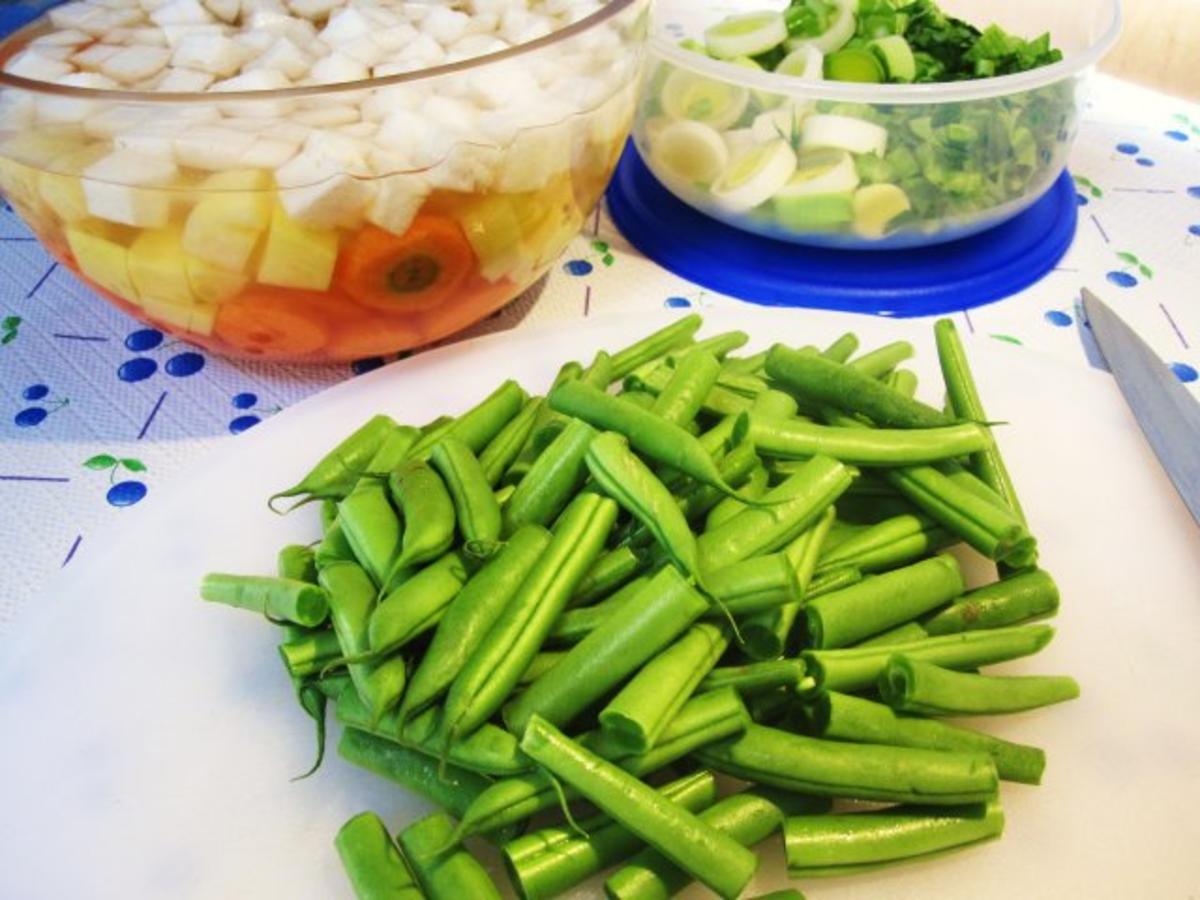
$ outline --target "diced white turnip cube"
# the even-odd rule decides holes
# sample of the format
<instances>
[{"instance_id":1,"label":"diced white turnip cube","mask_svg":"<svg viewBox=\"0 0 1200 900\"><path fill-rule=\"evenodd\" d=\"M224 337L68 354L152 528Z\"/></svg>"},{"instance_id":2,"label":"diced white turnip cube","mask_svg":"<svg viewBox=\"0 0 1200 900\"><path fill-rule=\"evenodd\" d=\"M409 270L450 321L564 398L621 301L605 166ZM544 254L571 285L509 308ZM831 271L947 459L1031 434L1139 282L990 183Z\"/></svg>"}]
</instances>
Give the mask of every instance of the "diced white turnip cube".
<instances>
[{"instance_id":1,"label":"diced white turnip cube","mask_svg":"<svg viewBox=\"0 0 1200 900\"><path fill-rule=\"evenodd\" d=\"M126 9L141 9L136 0L88 0L94 5L100 6L109 9L123 10Z\"/></svg>"},{"instance_id":2,"label":"diced white turnip cube","mask_svg":"<svg viewBox=\"0 0 1200 900\"><path fill-rule=\"evenodd\" d=\"M272 171L281 167L289 161L298 153L300 148L299 143L290 141L282 140L267 136L259 136L241 158L241 165L248 168L256 168Z\"/></svg>"},{"instance_id":3,"label":"diced white turnip cube","mask_svg":"<svg viewBox=\"0 0 1200 900\"><path fill-rule=\"evenodd\" d=\"M8 60L5 64L4 69L7 73L17 76L42 81L48 81L68 75L75 71L75 66L63 61L47 57L32 49L26 49Z\"/></svg>"},{"instance_id":4,"label":"diced white turnip cube","mask_svg":"<svg viewBox=\"0 0 1200 900\"><path fill-rule=\"evenodd\" d=\"M220 78L227 78L238 72L242 65L252 57L252 51L230 38L220 35L199 34L186 36L176 46L171 59L172 65L210 73Z\"/></svg>"},{"instance_id":5,"label":"diced white turnip cube","mask_svg":"<svg viewBox=\"0 0 1200 900\"><path fill-rule=\"evenodd\" d=\"M344 0L288 0L288 6L294 14L313 21L317 21L327 18L331 12L344 5Z\"/></svg>"},{"instance_id":6,"label":"diced white turnip cube","mask_svg":"<svg viewBox=\"0 0 1200 900\"><path fill-rule=\"evenodd\" d=\"M203 0L204 5L213 16L229 24L235 23L240 15L240 0Z\"/></svg>"},{"instance_id":7,"label":"diced white turnip cube","mask_svg":"<svg viewBox=\"0 0 1200 900\"><path fill-rule=\"evenodd\" d=\"M521 28L517 30L510 36L504 35L514 45L524 44L547 36L557 30L553 21L545 17L536 16Z\"/></svg>"},{"instance_id":8,"label":"diced white turnip cube","mask_svg":"<svg viewBox=\"0 0 1200 900\"><path fill-rule=\"evenodd\" d=\"M315 84L330 84L363 80L369 78L369 68L358 61L339 52L335 52L316 61L309 71L309 76Z\"/></svg>"},{"instance_id":9,"label":"diced white turnip cube","mask_svg":"<svg viewBox=\"0 0 1200 900\"><path fill-rule=\"evenodd\" d=\"M289 16L282 19L262 25L260 30L277 37L287 37L294 43L308 51L312 55L318 56L328 51L328 47L317 41L317 31L313 24L307 20Z\"/></svg>"},{"instance_id":10,"label":"diced white turnip cube","mask_svg":"<svg viewBox=\"0 0 1200 900\"><path fill-rule=\"evenodd\" d=\"M546 185L550 179L570 170L571 161L571 135L569 123L538 127L519 132L513 141L505 148L500 168L496 176L495 187L504 192L522 192L538 190Z\"/></svg>"},{"instance_id":11,"label":"diced white turnip cube","mask_svg":"<svg viewBox=\"0 0 1200 900\"><path fill-rule=\"evenodd\" d=\"M286 14L287 10L283 0L241 0L241 16L244 21L248 21L255 13L268 11Z\"/></svg>"},{"instance_id":12,"label":"diced white turnip cube","mask_svg":"<svg viewBox=\"0 0 1200 900\"><path fill-rule=\"evenodd\" d=\"M377 44L389 52L399 51L416 39L419 33L410 23L401 23L371 32L371 37Z\"/></svg>"},{"instance_id":13,"label":"diced white turnip cube","mask_svg":"<svg viewBox=\"0 0 1200 900\"><path fill-rule=\"evenodd\" d=\"M462 136L474 132L480 111L472 104L455 98L443 96L431 96L420 110L432 122L441 126L448 131L458 136Z\"/></svg>"},{"instance_id":14,"label":"diced white turnip cube","mask_svg":"<svg viewBox=\"0 0 1200 900\"><path fill-rule=\"evenodd\" d=\"M357 107L345 105L323 104L309 109L301 109L293 114L292 121L305 125L318 128L341 126L360 122L360 112Z\"/></svg>"},{"instance_id":15,"label":"diced white turnip cube","mask_svg":"<svg viewBox=\"0 0 1200 900\"><path fill-rule=\"evenodd\" d=\"M240 167L242 156L252 147L256 135L215 125L193 127L179 134L174 141L175 156L179 164L208 171L219 171Z\"/></svg>"},{"instance_id":16,"label":"diced white turnip cube","mask_svg":"<svg viewBox=\"0 0 1200 900\"><path fill-rule=\"evenodd\" d=\"M285 35L275 39L268 49L246 66L247 71L259 68L273 69L281 72L294 81L303 77L308 73L313 61L312 57Z\"/></svg>"},{"instance_id":17,"label":"diced white turnip cube","mask_svg":"<svg viewBox=\"0 0 1200 900\"><path fill-rule=\"evenodd\" d=\"M170 24L162 26L161 30L168 46L174 48L185 38L197 35L227 35L233 30L222 23L209 23L207 24Z\"/></svg>"},{"instance_id":18,"label":"diced white turnip cube","mask_svg":"<svg viewBox=\"0 0 1200 900\"><path fill-rule=\"evenodd\" d=\"M36 51L39 55L49 59L66 62L74 55L78 52L78 46L51 46L45 45L38 47Z\"/></svg>"},{"instance_id":19,"label":"diced white turnip cube","mask_svg":"<svg viewBox=\"0 0 1200 900\"><path fill-rule=\"evenodd\" d=\"M150 18L158 26L175 25L195 25L212 23L214 18L199 0L171 0L148 13Z\"/></svg>"},{"instance_id":20,"label":"diced white turnip cube","mask_svg":"<svg viewBox=\"0 0 1200 900\"><path fill-rule=\"evenodd\" d=\"M376 179L376 193L366 212L366 219L379 227L398 235L403 234L410 226L416 214L431 190L428 180L419 175L401 173Z\"/></svg>"},{"instance_id":21,"label":"diced white turnip cube","mask_svg":"<svg viewBox=\"0 0 1200 900\"><path fill-rule=\"evenodd\" d=\"M137 227L157 228L166 224L169 216L171 197L169 191L154 189L166 186L176 178L177 170L173 162L162 157L148 156L125 150L117 150L85 169L82 186L89 213L101 219Z\"/></svg>"},{"instance_id":22,"label":"diced white turnip cube","mask_svg":"<svg viewBox=\"0 0 1200 900\"><path fill-rule=\"evenodd\" d=\"M86 71L99 71L101 67L107 60L120 51L122 47L101 43L94 43L75 53L70 60L76 67Z\"/></svg>"},{"instance_id":23,"label":"diced white turnip cube","mask_svg":"<svg viewBox=\"0 0 1200 900\"><path fill-rule=\"evenodd\" d=\"M212 92L271 91L291 86L290 80L280 71L267 69L255 69L215 83L208 89ZM238 116L283 118L295 109L296 101L290 98L271 100L260 98L254 100L221 102L218 106L224 114Z\"/></svg>"},{"instance_id":24,"label":"diced white turnip cube","mask_svg":"<svg viewBox=\"0 0 1200 900\"><path fill-rule=\"evenodd\" d=\"M421 168L428 166L445 156L453 142L443 129L438 128L429 118L416 111L405 109L395 109L383 120L376 135L376 143L382 148L389 150L405 160L408 167Z\"/></svg>"},{"instance_id":25,"label":"diced white turnip cube","mask_svg":"<svg viewBox=\"0 0 1200 900\"><path fill-rule=\"evenodd\" d=\"M150 106L130 105L117 105L90 115L84 120L84 130L90 137L111 138L118 134L132 130L152 120L155 111Z\"/></svg>"},{"instance_id":26,"label":"diced white turnip cube","mask_svg":"<svg viewBox=\"0 0 1200 900\"><path fill-rule=\"evenodd\" d=\"M402 48L395 62L403 64L412 64L408 71L414 71L421 68L428 68L439 65L445 61L447 56L445 49L437 42L427 35L420 32L415 38Z\"/></svg>"},{"instance_id":27,"label":"diced white turnip cube","mask_svg":"<svg viewBox=\"0 0 1200 900\"><path fill-rule=\"evenodd\" d=\"M209 73L180 68L170 68L158 84L157 89L163 92L194 93L205 91L215 80L215 76Z\"/></svg>"},{"instance_id":28,"label":"diced white turnip cube","mask_svg":"<svg viewBox=\"0 0 1200 900\"><path fill-rule=\"evenodd\" d=\"M335 168L346 173L363 177L370 177L371 171L368 159L372 144L367 141L329 130L318 130L311 133L306 140L303 151L306 156L330 164L330 168Z\"/></svg>"},{"instance_id":29,"label":"diced white turnip cube","mask_svg":"<svg viewBox=\"0 0 1200 900\"><path fill-rule=\"evenodd\" d=\"M373 91L359 106L362 120L378 122L383 120L393 111L399 109L414 109L423 99L425 94L419 87L410 85L398 85L393 87L379 88ZM376 69L373 74L377 77L400 73L396 71L381 71L382 66ZM394 64L388 64L389 68Z\"/></svg>"},{"instance_id":30,"label":"diced white turnip cube","mask_svg":"<svg viewBox=\"0 0 1200 900\"><path fill-rule=\"evenodd\" d=\"M109 105L92 99L65 96L43 95L37 98L37 118L39 122L54 123L70 123L83 122L87 117L105 109ZM76 72L55 79L54 83L65 86L101 90L110 90L118 87L117 83L103 75L91 72Z\"/></svg>"},{"instance_id":31,"label":"diced white turnip cube","mask_svg":"<svg viewBox=\"0 0 1200 900\"><path fill-rule=\"evenodd\" d=\"M115 150L127 151L143 156L174 160L174 141L179 133L179 129L151 120L114 135L112 138Z\"/></svg>"},{"instance_id":32,"label":"diced white turnip cube","mask_svg":"<svg viewBox=\"0 0 1200 900\"><path fill-rule=\"evenodd\" d=\"M378 43L372 35L365 35L339 44L336 51L357 61L369 68L385 60L389 55L389 51Z\"/></svg>"},{"instance_id":33,"label":"diced white turnip cube","mask_svg":"<svg viewBox=\"0 0 1200 900\"><path fill-rule=\"evenodd\" d=\"M466 10L474 16L489 14L502 16L506 10L513 8L526 9L528 4L523 0L466 0Z\"/></svg>"},{"instance_id":34,"label":"diced white turnip cube","mask_svg":"<svg viewBox=\"0 0 1200 900\"><path fill-rule=\"evenodd\" d=\"M33 124L36 112L36 106L33 96L29 92L10 89L0 90L0 122L4 123L4 130L18 132L27 128Z\"/></svg>"},{"instance_id":35,"label":"diced white turnip cube","mask_svg":"<svg viewBox=\"0 0 1200 900\"><path fill-rule=\"evenodd\" d=\"M301 145L305 142L312 131L312 127L290 120L270 122L269 136L275 139Z\"/></svg>"},{"instance_id":36,"label":"diced white turnip cube","mask_svg":"<svg viewBox=\"0 0 1200 900\"><path fill-rule=\"evenodd\" d=\"M52 46L75 46L88 43L92 40L91 36L77 29L66 29L49 32L31 40L28 46L42 48Z\"/></svg>"},{"instance_id":37,"label":"diced white turnip cube","mask_svg":"<svg viewBox=\"0 0 1200 900\"><path fill-rule=\"evenodd\" d=\"M448 47L456 42L466 34L470 23L470 17L465 13L451 9L446 6L437 5L431 8L421 22L421 31L435 40L444 47Z\"/></svg>"},{"instance_id":38,"label":"diced white turnip cube","mask_svg":"<svg viewBox=\"0 0 1200 900\"><path fill-rule=\"evenodd\" d=\"M125 44L130 45L155 46L164 47L168 44L166 36L160 28L152 26L127 29Z\"/></svg>"},{"instance_id":39,"label":"diced white turnip cube","mask_svg":"<svg viewBox=\"0 0 1200 900\"><path fill-rule=\"evenodd\" d=\"M265 53L278 40L279 36L267 31L240 31L230 37L243 46L251 50L255 56Z\"/></svg>"},{"instance_id":40,"label":"diced white turnip cube","mask_svg":"<svg viewBox=\"0 0 1200 900\"><path fill-rule=\"evenodd\" d=\"M469 86L467 97L479 107L487 109L494 109L523 102L534 103L541 90L536 79L518 63L488 66L486 70L471 73L467 79Z\"/></svg>"},{"instance_id":41,"label":"diced white turnip cube","mask_svg":"<svg viewBox=\"0 0 1200 900\"><path fill-rule=\"evenodd\" d=\"M453 62L465 60L500 52L510 48L508 42L494 36L474 34L465 36L448 49L446 61Z\"/></svg>"},{"instance_id":42,"label":"diced white turnip cube","mask_svg":"<svg viewBox=\"0 0 1200 900\"><path fill-rule=\"evenodd\" d=\"M319 34L321 40L332 46L370 33L374 26L373 21L356 8L345 8L339 10L331 15L326 25Z\"/></svg>"},{"instance_id":43,"label":"diced white turnip cube","mask_svg":"<svg viewBox=\"0 0 1200 900\"><path fill-rule=\"evenodd\" d=\"M58 30L79 30L91 35L92 33L85 25L90 21L94 20L104 12L102 8L89 3L81 2L71 2L50 8L47 14L51 24Z\"/></svg>"},{"instance_id":44,"label":"diced white turnip cube","mask_svg":"<svg viewBox=\"0 0 1200 900\"><path fill-rule=\"evenodd\" d=\"M489 12L471 15L466 34L493 34L499 30L500 14Z\"/></svg>"},{"instance_id":45,"label":"diced white turnip cube","mask_svg":"<svg viewBox=\"0 0 1200 900\"><path fill-rule=\"evenodd\" d=\"M371 122L361 121L340 126L337 127L336 133L348 136L356 139L367 140L374 137L378 130L379 122Z\"/></svg>"},{"instance_id":46,"label":"diced white turnip cube","mask_svg":"<svg viewBox=\"0 0 1200 900\"><path fill-rule=\"evenodd\" d=\"M100 63L100 73L124 84L130 84L153 76L163 69L171 55L170 49L163 47L139 46L131 46L123 48Z\"/></svg>"},{"instance_id":47,"label":"diced white turnip cube","mask_svg":"<svg viewBox=\"0 0 1200 900\"><path fill-rule=\"evenodd\" d=\"M307 225L324 228L344 227L353 228L360 223L372 198L374 185L372 181L354 178L346 174L337 163L305 151L299 154L276 172L276 181L280 189L280 200L289 216Z\"/></svg>"},{"instance_id":48,"label":"diced white turnip cube","mask_svg":"<svg viewBox=\"0 0 1200 900\"><path fill-rule=\"evenodd\" d=\"M501 156L498 148L464 142L453 145L446 157L424 173L432 186L441 189L464 192L473 192L487 190L492 186Z\"/></svg>"}]
</instances>

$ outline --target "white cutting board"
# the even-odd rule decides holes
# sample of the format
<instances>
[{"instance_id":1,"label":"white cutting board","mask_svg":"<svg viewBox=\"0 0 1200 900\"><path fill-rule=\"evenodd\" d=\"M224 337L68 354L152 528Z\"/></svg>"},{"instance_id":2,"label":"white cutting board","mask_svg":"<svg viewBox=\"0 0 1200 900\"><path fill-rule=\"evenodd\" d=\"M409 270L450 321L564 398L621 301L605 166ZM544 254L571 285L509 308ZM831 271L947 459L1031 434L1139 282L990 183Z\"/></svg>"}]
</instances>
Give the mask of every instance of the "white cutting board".
<instances>
[{"instance_id":1,"label":"white cutting board","mask_svg":"<svg viewBox=\"0 0 1200 900\"><path fill-rule=\"evenodd\" d=\"M313 737L275 654L276 631L253 614L203 603L196 588L204 571L271 572L278 546L317 535L314 507L281 519L266 510L264 497L298 478L328 447L375 411L416 423L472 405L506 375L541 391L562 361L621 346L668 321L666 313L493 336L416 357L353 380L298 405L220 448L116 540L74 563L0 649L0 897L15 900L78 898L331 898L349 895L330 841L346 817L371 807L397 828L428 810L426 804L331 754L316 777L290 783L310 762ZM1008 665L1012 671L1073 674L1084 688L1080 701L985 723L994 732L1046 748L1050 760L1043 786L1003 785L1008 830L1001 841L939 860L846 879L811 880L801 885L811 898L1188 898L1200 894L1200 532L1174 493L1108 376L988 341L969 346L989 416L1012 422L998 434L1048 567L1065 597L1056 640L1040 656ZM704 334L739 326L766 343L825 343L850 328L867 348L902 337L915 341L924 398L941 401L929 324L818 313L748 309L708 315ZM757 879L760 892L785 885L776 851Z\"/></svg>"}]
</instances>

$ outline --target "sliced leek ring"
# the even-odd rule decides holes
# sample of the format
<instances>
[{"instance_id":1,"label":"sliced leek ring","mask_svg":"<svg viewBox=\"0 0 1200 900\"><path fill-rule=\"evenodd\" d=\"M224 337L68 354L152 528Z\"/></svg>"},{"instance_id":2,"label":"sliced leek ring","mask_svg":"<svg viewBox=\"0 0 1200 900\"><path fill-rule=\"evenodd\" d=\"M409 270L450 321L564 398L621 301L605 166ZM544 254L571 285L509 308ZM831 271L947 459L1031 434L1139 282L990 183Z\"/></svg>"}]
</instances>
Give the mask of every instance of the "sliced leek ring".
<instances>
[{"instance_id":1,"label":"sliced leek ring","mask_svg":"<svg viewBox=\"0 0 1200 900\"><path fill-rule=\"evenodd\" d=\"M749 101L749 92L742 87L716 80L680 68L673 70L664 83L660 95L660 103L664 113L672 119L697 121L719 130L731 127L741 116Z\"/></svg>"},{"instance_id":2,"label":"sliced leek ring","mask_svg":"<svg viewBox=\"0 0 1200 900\"><path fill-rule=\"evenodd\" d=\"M805 45L811 45L826 55L842 47L854 36L857 24L856 19L857 0L837 0L838 12L828 29L821 35L810 38L799 38L789 39L786 43L788 50L794 50Z\"/></svg>"},{"instance_id":3,"label":"sliced leek ring","mask_svg":"<svg viewBox=\"0 0 1200 900\"><path fill-rule=\"evenodd\" d=\"M785 228L798 233L835 231L849 225L853 219L853 204L852 195L848 193L833 193L798 196L786 196L781 193L777 195L772 202L777 221Z\"/></svg>"},{"instance_id":4,"label":"sliced leek ring","mask_svg":"<svg viewBox=\"0 0 1200 900\"><path fill-rule=\"evenodd\" d=\"M851 153L874 153L882 158L886 151L888 136L887 130L876 124L852 117L829 114L817 114L809 117L803 124L801 145L805 149L828 148L844 150Z\"/></svg>"},{"instance_id":5,"label":"sliced leek ring","mask_svg":"<svg viewBox=\"0 0 1200 900\"><path fill-rule=\"evenodd\" d=\"M727 17L704 32L706 46L710 55L718 59L728 59L764 53L784 43L788 36L787 28L782 13L766 10Z\"/></svg>"},{"instance_id":6,"label":"sliced leek ring","mask_svg":"<svg viewBox=\"0 0 1200 900\"><path fill-rule=\"evenodd\" d=\"M865 186L856 191L853 198L854 230L859 236L869 239L878 239L885 236L894 220L911 209L911 204L906 193L896 185L888 183L882 183Z\"/></svg>"},{"instance_id":7,"label":"sliced leek ring","mask_svg":"<svg viewBox=\"0 0 1200 900\"><path fill-rule=\"evenodd\" d=\"M747 211L769 200L779 189L785 185L795 171L796 157L788 142L780 138L757 146L731 160L720 178L713 184L712 195L715 202L724 209L731 212L742 212Z\"/></svg>"},{"instance_id":8,"label":"sliced leek ring","mask_svg":"<svg viewBox=\"0 0 1200 900\"><path fill-rule=\"evenodd\" d=\"M852 157L843 150L823 149L804 153L798 159L796 171L786 184L777 192L776 199L806 196L834 194L848 194L858 187L860 179Z\"/></svg>"},{"instance_id":9,"label":"sliced leek ring","mask_svg":"<svg viewBox=\"0 0 1200 900\"><path fill-rule=\"evenodd\" d=\"M780 138L787 140L795 146L802 129L802 124L812 108L810 104L799 102L789 102L778 108L761 113L754 119L751 128L757 142L763 143Z\"/></svg>"},{"instance_id":10,"label":"sliced leek ring","mask_svg":"<svg viewBox=\"0 0 1200 900\"><path fill-rule=\"evenodd\" d=\"M722 133L722 137L726 145L730 158L736 157L749 150L756 144L761 142L757 137L753 128L741 128L737 129L730 129Z\"/></svg>"},{"instance_id":11,"label":"sliced leek ring","mask_svg":"<svg viewBox=\"0 0 1200 900\"><path fill-rule=\"evenodd\" d=\"M665 180L695 184L708 185L720 176L725 169L729 160L729 152L721 133L709 126L699 122L684 120L671 123L659 133L651 148L651 165Z\"/></svg>"},{"instance_id":12,"label":"sliced leek ring","mask_svg":"<svg viewBox=\"0 0 1200 900\"><path fill-rule=\"evenodd\" d=\"M806 43L791 52L781 60L775 70L777 74L789 75L803 80L816 81L824 80L824 53L817 47L811 43Z\"/></svg>"}]
</instances>

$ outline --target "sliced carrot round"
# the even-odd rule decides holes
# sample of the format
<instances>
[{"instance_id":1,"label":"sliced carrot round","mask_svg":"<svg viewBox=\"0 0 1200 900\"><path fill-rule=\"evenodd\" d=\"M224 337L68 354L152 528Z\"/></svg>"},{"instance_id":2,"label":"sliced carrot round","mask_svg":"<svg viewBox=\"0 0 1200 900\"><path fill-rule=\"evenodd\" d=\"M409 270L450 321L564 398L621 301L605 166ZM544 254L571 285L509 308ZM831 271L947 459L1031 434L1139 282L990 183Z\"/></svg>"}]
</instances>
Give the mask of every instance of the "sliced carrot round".
<instances>
[{"instance_id":1,"label":"sliced carrot round","mask_svg":"<svg viewBox=\"0 0 1200 900\"><path fill-rule=\"evenodd\" d=\"M423 337L425 341L437 340L462 330L484 319L516 298L522 287L506 278L496 282L490 282L478 276L473 276L464 283L457 292L452 302L438 309L427 312L423 317Z\"/></svg>"},{"instance_id":2,"label":"sliced carrot round","mask_svg":"<svg viewBox=\"0 0 1200 900\"><path fill-rule=\"evenodd\" d=\"M374 226L366 226L350 239L341 252L335 277L338 287L359 303L381 311L409 313L436 307L450 298L475 267L475 257L470 245L458 224L449 218L431 215L418 215L403 235L396 235Z\"/></svg>"},{"instance_id":3,"label":"sliced carrot round","mask_svg":"<svg viewBox=\"0 0 1200 900\"><path fill-rule=\"evenodd\" d=\"M422 335L416 324L409 318L371 316L340 325L325 349L325 355L333 359L351 361L368 357L384 355L412 348L422 343Z\"/></svg>"},{"instance_id":4,"label":"sliced carrot round","mask_svg":"<svg viewBox=\"0 0 1200 900\"><path fill-rule=\"evenodd\" d=\"M290 358L306 356L322 349L327 344L331 331L328 314L324 308L332 302L321 293L253 286L236 297L220 306L215 325L214 334L235 350L246 355L267 358Z\"/></svg>"}]
</instances>

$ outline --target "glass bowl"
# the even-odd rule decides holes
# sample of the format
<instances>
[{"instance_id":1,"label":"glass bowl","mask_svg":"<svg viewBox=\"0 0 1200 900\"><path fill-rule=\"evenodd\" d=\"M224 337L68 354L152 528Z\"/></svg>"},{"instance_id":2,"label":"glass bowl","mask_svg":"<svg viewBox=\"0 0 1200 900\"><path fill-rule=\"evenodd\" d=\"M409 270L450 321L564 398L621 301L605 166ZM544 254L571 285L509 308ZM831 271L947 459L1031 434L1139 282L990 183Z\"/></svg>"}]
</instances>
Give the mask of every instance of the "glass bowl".
<instances>
[{"instance_id":1,"label":"glass bowl","mask_svg":"<svg viewBox=\"0 0 1200 900\"><path fill-rule=\"evenodd\" d=\"M548 270L601 197L632 126L647 27L649 0L613 0L561 31L499 52L389 77L319 86L217 93L161 93L61 85L0 72L0 190L53 256L120 309L202 347L231 356L322 363L354 360L427 344L482 319L514 299ZM0 42L0 64L48 30L40 19Z\"/></svg>"},{"instance_id":2,"label":"glass bowl","mask_svg":"<svg viewBox=\"0 0 1200 900\"><path fill-rule=\"evenodd\" d=\"M786 6L774 0L744 0L709 6L678 0L660 0L655 9L644 87L633 131L637 150L660 182L683 201L706 215L746 231L789 242L849 249L898 249L942 243L982 232L1022 212L1046 192L1063 171L1076 132L1085 83L1095 64L1116 40L1120 29L1120 0L1049 3L1044 0L943 0L942 9L981 28L992 23L1028 39L1047 31L1064 56L1060 62L1025 73L955 83L882 85L806 80L714 59L679 45L684 38L702 41L704 30L732 13Z\"/></svg>"}]
</instances>

